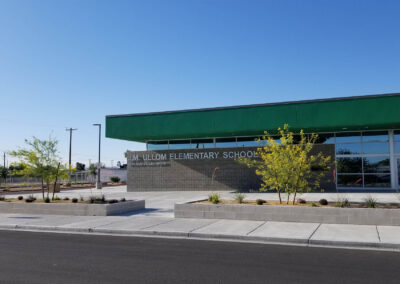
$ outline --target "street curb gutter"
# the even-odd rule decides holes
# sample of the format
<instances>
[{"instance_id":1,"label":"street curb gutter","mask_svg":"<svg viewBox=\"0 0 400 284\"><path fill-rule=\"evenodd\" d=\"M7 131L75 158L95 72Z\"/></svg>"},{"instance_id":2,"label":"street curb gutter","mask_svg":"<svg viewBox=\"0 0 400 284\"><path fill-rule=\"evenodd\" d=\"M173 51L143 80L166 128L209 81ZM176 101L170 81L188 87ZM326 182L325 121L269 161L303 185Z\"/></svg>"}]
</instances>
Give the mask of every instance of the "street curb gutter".
<instances>
[{"instance_id":1,"label":"street curb gutter","mask_svg":"<svg viewBox=\"0 0 400 284\"><path fill-rule=\"evenodd\" d=\"M298 246L346 248L373 250L375 249L396 251L400 252L400 244L390 243L353 242L343 241L334 241L320 240L285 238L249 236L214 234L189 233L185 232L172 232L132 230L113 229L91 228L76 228L57 226L45 226L5 224L0 225L0 230L33 231L66 233L98 234L120 236L138 236L176 238L181 238L203 240L230 241L233 242L246 242L285 245L294 245Z\"/></svg>"}]
</instances>

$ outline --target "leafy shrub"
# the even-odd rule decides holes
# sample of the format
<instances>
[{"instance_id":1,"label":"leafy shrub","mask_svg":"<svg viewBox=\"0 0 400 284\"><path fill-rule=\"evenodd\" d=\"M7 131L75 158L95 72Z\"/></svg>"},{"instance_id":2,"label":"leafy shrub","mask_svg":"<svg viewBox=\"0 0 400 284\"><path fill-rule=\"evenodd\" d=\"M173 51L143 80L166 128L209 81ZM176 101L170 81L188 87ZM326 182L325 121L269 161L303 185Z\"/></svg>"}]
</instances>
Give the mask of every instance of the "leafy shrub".
<instances>
[{"instance_id":1,"label":"leafy shrub","mask_svg":"<svg viewBox=\"0 0 400 284\"><path fill-rule=\"evenodd\" d=\"M0 201L4 201L5 199L5 197L4 196L0 196Z\"/></svg>"},{"instance_id":2,"label":"leafy shrub","mask_svg":"<svg viewBox=\"0 0 400 284\"><path fill-rule=\"evenodd\" d=\"M317 207L317 204L315 202L311 202L311 206L313 207Z\"/></svg>"},{"instance_id":3,"label":"leafy shrub","mask_svg":"<svg viewBox=\"0 0 400 284\"><path fill-rule=\"evenodd\" d=\"M67 187L71 187L72 183L71 185L71 182L67 182L66 185Z\"/></svg>"},{"instance_id":4,"label":"leafy shrub","mask_svg":"<svg viewBox=\"0 0 400 284\"><path fill-rule=\"evenodd\" d=\"M110 180L112 183L116 183L120 182L120 178L117 176L112 176L111 178L110 176Z\"/></svg>"},{"instance_id":5,"label":"leafy shrub","mask_svg":"<svg viewBox=\"0 0 400 284\"><path fill-rule=\"evenodd\" d=\"M239 193L235 194L234 198L239 204L243 203L245 196L246 195L242 193Z\"/></svg>"},{"instance_id":6,"label":"leafy shrub","mask_svg":"<svg viewBox=\"0 0 400 284\"><path fill-rule=\"evenodd\" d=\"M121 202L125 202L127 200L125 198L121 198L120 200Z\"/></svg>"},{"instance_id":7,"label":"leafy shrub","mask_svg":"<svg viewBox=\"0 0 400 284\"><path fill-rule=\"evenodd\" d=\"M364 199L364 203L365 207L370 208L376 208L377 204L377 200L371 196L368 196L368 197Z\"/></svg>"},{"instance_id":8,"label":"leafy shrub","mask_svg":"<svg viewBox=\"0 0 400 284\"><path fill-rule=\"evenodd\" d=\"M108 200L109 205L110 204L116 203L120 202L116 199L112 199Z\"/></svg>"},{"instance_id":9,"label":"leafy shrub","mask_svg":"<svg viewBox=\"0 0 400 284\"><path fill-rule=\"evenodd\" d=\"M48 197L47 196L44 200L45 203L50 203L50 198Z\"/></svg>"},{"instance_id":10,"label":"leafy shrub","mask_svg":"<svg viewBox=\"0 0 400 284\"><path fill-rule=\"evenodd\" d=\"M17 200L18 199L19 200L23 200L23 196L18 196Z\"/></svg>"},{"instance_id":11,"label":"leafy shrub","mask_svg":"<svg viewBox=\"0 0 400 284\"><path fill-rule=\"evenodd\" d=\"M56 195L54 198L54 200L61 200L61 198L60 197Z\"/></svg>"},{"instance_id":12,"label":"leafy shrub","mask_svg":"<svg viewBox=\"0 0 400 284\"><path fill-rule=\"evenodd\" d=\"M323 206L328 205L328 201L325 199L320 199L319 202L320 205L325 205Z\"/></svg>"},{"instance_id":13,"label":"leafy shrub","mask_svg":"<svg viewBox=\"0 0 400 284\"><path fill-rule=\"evenodd\" d=\"M257 199L256 202L257 205L264 205L262 204L266 203L266 201L262 199Z\"/></svg>"},{"instance_id":14,"label":"leafy shrub","mask_svg":"<svg viewBox=\"0 0 400 284\"><path fill-rule=\"evenodd\" d=\"M26 203L30 203L34 201L33 199L28 198L26 199L25 200Z\"/></svg>"},{"instance_id":15,"label":"leafy shrub","mask_svg":"<svg viewBox=\"0 0 400 284\"><path fill-rule=\"evenodd\" d=\"M69 199L69 197L64 197L63 200L68 201Z\"/></svg>"},{"instance_id":16,"label":"leafy shrub","mask_svg":"<svg viewBox=\"0 0 400 284\"><path fill-rule=\"evenodd\" d=\"M78 201L78 199L77 198L73 198L72 201L72 203L77 203Z\"/></svg>"},{"instance_id":17,"label":"leafy shrub","mask_svg":"<svg viewBox=\"0 0 400 284\"><path fill-rule=\"evenodd\" d=\"M301 198L298 198L297 201L297 203L301 204L305 204L306 202L306 200Z\"/></svg>"},{"instance_id":18,"label":"leafy shrub","mask_svg":"<svg viewBox=\"0 0 400 284\"><path fill-rule=\"evenodd\" d=\"M335 206L338 207L342 208L346 207L350 207L350 203L348 199L346 198L339 198L336 202Z\"/></svg>"},{"instance_id":19,"label":"leafy shrub","mask_svg":"<svg viewBox=\"0 0 400 284\"><path fill-rule=\"evenodd\" d=\"M220 201L220 195L217 193L212 193L214 194L210 194L208 198L208 200L214 204L218 204Z\"/></svg>"},{"instance_id":20,"label":"leafy shrub","mask_svg":"<svg viewBox=\"0 0 400 284\"><path fill-rule=\"evenodd\" d=\"M84 199L81 195L80 197L80 201L84 201Z\"/></svg>"}]
</instances>

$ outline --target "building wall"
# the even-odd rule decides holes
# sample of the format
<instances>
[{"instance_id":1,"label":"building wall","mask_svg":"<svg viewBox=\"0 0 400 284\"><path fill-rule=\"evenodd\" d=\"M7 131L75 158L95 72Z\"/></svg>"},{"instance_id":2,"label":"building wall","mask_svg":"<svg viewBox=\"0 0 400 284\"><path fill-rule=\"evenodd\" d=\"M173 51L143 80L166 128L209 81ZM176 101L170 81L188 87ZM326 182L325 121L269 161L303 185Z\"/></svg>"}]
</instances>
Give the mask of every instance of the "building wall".
<instances>
[{"instance_id":1,"label":"building wall","mask_svg":"<svg viewBox=\"0 0 400 284\"><path fill-rule=\"evenodd\" d=\"M241 191L258 190L262 180L255 174L254 169L249 169L247 166L237 163L236 158L241 157L255 158L256 147L244 147L242 148L227 148L197 149L157 151L128 151L127 156L128 161L127 184L128 191L170 191L221 190L237 190ZM315 145L313 152L317 153L321 152L335 159L335 145L327 144L320 145ZM326 191L333 191L336 189L334 177L334 166L327 176L322 184L322 188Z\"/></svg>"}]
</instances>

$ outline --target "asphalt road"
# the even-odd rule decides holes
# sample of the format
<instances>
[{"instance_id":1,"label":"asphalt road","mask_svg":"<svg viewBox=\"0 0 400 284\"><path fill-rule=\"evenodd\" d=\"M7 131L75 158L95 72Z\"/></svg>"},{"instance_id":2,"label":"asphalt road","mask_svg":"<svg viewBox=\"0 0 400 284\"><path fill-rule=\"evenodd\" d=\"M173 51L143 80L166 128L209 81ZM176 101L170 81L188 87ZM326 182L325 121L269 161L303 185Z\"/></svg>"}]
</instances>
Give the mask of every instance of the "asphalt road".
<instances>
[{"instance_id":1,"label":"asphalt road","mask_svg":"<svg viewBox=\"0 0 400 284\"><path fill-rule=\"evenodd\" d=\"M400 253L390 252L286 246L172 239L82 235L12 231L0 231L0 283L386 283L400 283Z\"/></svg>"}]
</instances>

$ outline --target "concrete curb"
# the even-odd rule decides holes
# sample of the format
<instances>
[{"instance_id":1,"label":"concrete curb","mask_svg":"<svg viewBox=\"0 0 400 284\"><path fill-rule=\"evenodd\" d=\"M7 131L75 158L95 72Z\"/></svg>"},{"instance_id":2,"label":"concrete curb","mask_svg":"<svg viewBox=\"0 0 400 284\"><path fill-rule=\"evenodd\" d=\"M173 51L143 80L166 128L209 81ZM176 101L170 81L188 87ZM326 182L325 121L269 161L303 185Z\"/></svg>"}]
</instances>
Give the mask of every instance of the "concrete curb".
<instances>
[{"instance_id":1,"label":"concrete curb","mask_svg":"<svg viewBox=\"0 0 400 284\"><path fill-rule=\"evenodd\" d=\"M4 224L0 226L0 230L33 231L60 233L72 233L95 234L123 236L138 236L176 238L181 238L203 240L228 241L231 242L245 242L271 244L304 246L317 247L346 248L371 250L387 250L400 252L400 244L392 243L353 242L345 241L330 241L322 240L300 239L266 237L234 235L216 234L211 234L176 232L149 231L133 230L90 228L75 228L56 226L24 225Z\"/></svg>"}]
</instances>

